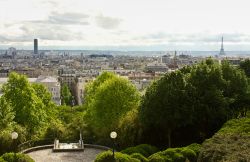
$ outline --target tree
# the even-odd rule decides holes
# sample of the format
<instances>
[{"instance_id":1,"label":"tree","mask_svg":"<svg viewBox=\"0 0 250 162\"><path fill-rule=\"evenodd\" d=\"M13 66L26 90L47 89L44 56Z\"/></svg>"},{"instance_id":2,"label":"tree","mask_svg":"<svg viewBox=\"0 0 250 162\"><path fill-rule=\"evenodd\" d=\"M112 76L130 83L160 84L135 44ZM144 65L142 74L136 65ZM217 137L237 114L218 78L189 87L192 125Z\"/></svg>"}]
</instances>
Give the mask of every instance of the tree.
<instances>
[{"instance_id":1,"label":"tree","mask_svg":"<svg viewBox=\"0 0 250 162\"><path fill-rule=\"evenodd\" d=\"M214 134L223 124L227 120L234 117L238 117L239 112L246 115L246 108L249 103L248 83L246 77L242 71L226 63L220 65L211 59L207 59L199 64L189 67L167 74L149 87L142 99L141 106L139 112L139 118L144 130L144 141L149 141L150 144L161 146L167 143L171 147L171 134L175 137L174 143L178 145L178 141L185 139L191 142L200 142L206 138ZM188 144L186 140L181 143L185 143ZM151 133L152 132L161 132L159 133ZM164 141L168 138L168 142Z\"/></svg>"},{"instance_id":2,"label":"tree","mask_svg":"<svg viewBox=\"0 0 250 162\"><path fill-rule=\"evenodd\" d=\"M72 105L72 95L69 88L66 84L63 84L62 88L61 89L62 104L63 105Z\"/></svg>"},{"instance_id":3,"label":"tree","mask_svg":"<svg viewBox=\"0 0 250 162\"><path fill-rule=\"evenodd\" d=\"M242 69L244 71L247 77L250 77L250 60L248 59L245 60L241 62L240 63L240 67L239 65L240 69Z\"/></svg>"},{"instance_id":4,"label":"tree","mask_svg":"<svg viewBox=\"0 0 250 162\"><path fill-rule=\"evenodd\" d=\"M39 97L42 101L45 106L48 107L54 106L54 103L52 101L52 95L44 85L40 84L33 83L32 86L35 91L37 97Z\"/></svg>"},{"instance_id":5,"label":"tree","mask_svg":"<svg viewBox=\"0 0 250 162\"><path fill-rule=\"evenodd\" d=\"M232 66L227 62L224 62L222 65L223 78L225 79L225 86L224 95L227 99L229 104L231 116L234 117L238 117L239 115L239 113L243 114L247 114L246 113L247 108L249 108L250 98L250 94L248 88L249 88L248 81L248 80L244 72L243 71Z\"/></svg>"},{"instance_id":6,"label":"tree","mask_svg":"<svg viewBox=\"0 0 250 162\"><path fill-rule=\"evenodd\" d=\"M89 92L88 95L92 96L91 98L87 97L86 100L87 113L89 125L93 128L95 135L101 139L103 137L107 138L109 134L112 130L117 130L120 119L129 111L133 109L138 107L140 97L138 92L134 86L127 80L110 73L104 73L95 80L95 81L88 86L87 92Z\"/></svg>"},{"instance_id":7,"label":"tree","mask_svg":"<svg viewBox=\"0 0 250 162\"><path fill-rule=\"evenodd\" d=\"M45 119L47 118L47 114L44 107L45 107L41 99L37 96L35 91L34 89L28 81L26 77L27 76L16 74L18 73L11 73L9 76L8 82L3 86L3 91L4 95L3 96L13 109L16 115L15 116L14 121L21 125L26 127L29 131L30 135L36 133L39 128L41 128L44 123Z\"/></svg>"},{"instance_id":8,"label":"tree","mask_svg":"<svg viewBox=\"0 0 250 162\"><path fill-rule=\"evenodd\" d=\"M179 71L165 74L165 76L156 82L151 85L147 90L145 96L143 96L142 103L140 108L139 113L140 120L143 125L147 135L151 136L155 135L156 137L152 138L150 137L146 140L149 140L158 146L160 142L161 143L166 143L165 139L167 139L168 146L171 147L171 138L172 132L177 128L189 124L191 121L191 115L193 112L189 105L189 97L187 93L186 87L186 83L184 79L184 75ZM159 132L161 133L155 133L155 131ZM151 140L155 140L158 142L155 142Z\"/></svg>"},{"instance_id":9,"label":"tree","mask_svg":"<svg viewBox=\"0 0 250 162\"><path fill-rule=\"evenodd\" d=\"M15 113L14 113L12 108L7 102L4 97L0 97L0 132L1 132L6 129L8 129L12 127L13 127L14 122L13 120L15 116Z\"/></svg>"}]
</instances>

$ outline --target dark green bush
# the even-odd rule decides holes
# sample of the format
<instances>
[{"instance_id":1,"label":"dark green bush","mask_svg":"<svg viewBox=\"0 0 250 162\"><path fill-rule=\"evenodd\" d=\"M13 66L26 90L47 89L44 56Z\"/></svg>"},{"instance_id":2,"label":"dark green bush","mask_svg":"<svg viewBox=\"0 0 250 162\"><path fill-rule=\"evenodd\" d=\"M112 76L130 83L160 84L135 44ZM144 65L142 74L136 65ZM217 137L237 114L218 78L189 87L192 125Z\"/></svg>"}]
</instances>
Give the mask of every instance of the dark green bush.
<instances>
[{"instance_id":1,"label":"dark green bush","mask_svg":"<svg viewBox=\"0 0 250 162\"><path fill-rule=\"evenodd\" d=\"M189 145L185 148L187 148L193 150L196 154L198 156L200 152L201 146L200 144L194 143Z\"/></svg>"},{"instance_id":2,"label":"dark green bush","mask_svg":"<svg viewBox=\"0 0 250 162\"><path fill-rule=\"evenodd\" d=\"M5 161L12 162L16 162L15 155L15 153L6 153L2 155L2 157Z\"/></svg>"},{"instance_id":3,"label":"dark green bush","mask_svg":"<svg viewBox=\"0 0 250 162\"><path fill-rule=\"evenodd\" d=\"M2 157L5 161L10 162L35 162L34 160L27 155L26 154L16 153L6 153L2 155Z\"/></svg>"},{"instance_id":4,"label":"dark green bush","mask_svg":"<svg viewBox=\"0 0 250 162\"><path fill-rule=\"evenodd\" d=\"M156 153L152 155L148 158L149 162L165 162L165 158L160 155L159 153Z\"/></svg>"},{"instance_id":5,"label":"dark green bush","mask_svg":"<svg viewBox=\"0 0 250 162\"><path fill-rule=\"evenodd\" d=\"M0 162L6 162L1 156L0 158Z\"/></svg>"},{"instance_id":6,"label":"dark green bush","mask_svg":"<svg viewBox=\"0 0 250 162\"><path fill-rule=\"evenodd\" d=\"M152 146L148 144L141 144L135 147L140 148L146 152L147 152L147 156L145 157L147 157L159 151L157 147Z\"/></svg>"},{"instance_id":7,"label":"dark green bush","mask_svg":"<svg viewBox=\"0 0 250 162\"><path fill-rule=\"evenodd\" d=\"M126 149L121 151L122 153L130 155L134 153L139 153L145 157L148 157L153 154L157 152L159 150L155 147L147 144L142 144L134 147L130 147Z\"/></svg>"},{"instance_id":8,"label":"dark green bush","mask_svg":"<svg viewBox=\"0 0 250 162\"><path fill-rule=\"evenodd\" d=\"M158 152L152 155L148 158L149 162L173 162L173 160L167 155L165 156L161 153L163 152Z\"/></svg>"},{"instance_id":9,"label":"dark green bush","mask_svg":"<svg viewBox=\"0 0 250 162\"><path fill-rule=\"evenodd\" d=\"M103 152L99 154L98 154L95 160L95 162L113 162L113 155L111 151L105 151L107 152ZM129 155L123 154L119 152L116 152L115 155L115 162L139 162L141 161L135 158L130 157Z\"/></svg>"},{"instance_id":10,"label":"dark green bush","mask_svg":"<svg viewBox=\"0 0 250 162\"><path fill-rule=\"evenodd\" d=\"M144 157L144 156L139 153L134 153L130 155L131 157L137 159L141 161L139 162L148 162L148 159Z\"/></svg>"},{"instance_id":11,"label":"dark green bush","mask_svg":"<svg viewBox=\"0 0 250 162\"><path fill-rule=\"evenodd\" d=\"M107 152L103 152L99 154L98 154L95 160L95 162L112 162L113 158L112 152L110 151L105 151Z\"/></svg>"},{"instance_id":12,"label":"dark green bush","mask_svg":"<svg viewBox=\"0 0 250 162\"><path fill-rule=\"evenodd\" d=\"M141 148L133 147L129 147L126 149L121 151L121 153L130 155L134 153L139 153L146 157L148 156L148 153L144 150Z\"/></svg>"},{"instance_id":13,"label":"dark green bush","mask_svg":"<svg viewBox=\"0 0 250 162\"><path fill-rule=\"evenodd\" d=\"M197 160L197 156L195 152L195 151L192 150L186 147L187 148L183 148L181 152L181 154L191 162L196 162Z\"/></svg>"},{"instance_id":14,"label":"dark green bush","mask_svg":"<svg viewBox=\"0 0 250 162\"><path fill-rule=\"evenodd\" d=\"M162 156L167 157L171 159L175 162L185 162L186 158L181 154L182 149L180 148L170 148L162 152L161 153Z\"/></svg>"}]
</instances>

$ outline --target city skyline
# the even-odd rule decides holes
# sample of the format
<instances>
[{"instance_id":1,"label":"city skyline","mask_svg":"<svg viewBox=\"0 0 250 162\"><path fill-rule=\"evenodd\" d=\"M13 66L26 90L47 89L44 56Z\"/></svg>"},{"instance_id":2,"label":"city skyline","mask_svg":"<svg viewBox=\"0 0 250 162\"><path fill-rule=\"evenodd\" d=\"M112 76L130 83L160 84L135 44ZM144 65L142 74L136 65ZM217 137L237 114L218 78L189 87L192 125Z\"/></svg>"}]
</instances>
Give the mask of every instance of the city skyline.
<instances>
[{"instance_id":1,"label":"city skyline","mask_svg":"<svg viewBox=\"0 0 250 162\"><path fill-rule=\"evenodd\" d=\"M67 49L71 50L75 49L98 50L153 50L165 51L172 50L219 51L221 42L219 41L223 35L224 41L225 51L250 50L250 24L246 21L250 12L247 7L249 3L247 0L240 0L236 2L230 2L225 0L217 1L207 1L191 0L187 1L175 0L165 0L145 1L139 0L135 1L107 0L104 2L96 0L91 1L71 0L73 1L61 0L25 0L21 1L15 0L0 0L0 49L4 49L13 46L19 49L33 49L33 39L39 38L39 48L44 49Z\"/></svg>"}]
</instances>

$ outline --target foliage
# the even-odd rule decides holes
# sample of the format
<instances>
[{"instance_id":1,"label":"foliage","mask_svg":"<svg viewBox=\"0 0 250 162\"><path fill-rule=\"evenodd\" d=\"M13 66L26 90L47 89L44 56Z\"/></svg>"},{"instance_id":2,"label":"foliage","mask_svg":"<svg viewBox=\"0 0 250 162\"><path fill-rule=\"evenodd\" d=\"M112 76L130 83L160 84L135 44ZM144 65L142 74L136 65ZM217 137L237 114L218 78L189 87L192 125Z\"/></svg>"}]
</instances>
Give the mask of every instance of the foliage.
<instances>
[{"instance_id":1,"label":"foliage","mask_svg":"<svg viewBox=\"0 0 250 162\"><path fill-rule=\"evenodd\" d=\"M37 96L35 91L24 75L20 75L16 73L11 73L9 76L8 82L3 86L3 90L4 94L3 96L13 109L16 115L15 116L14 121L26 127L29 131L30 135L38 131L43 125L47 117L47 114L45 110L45 106L40 98Z\"/></svg>"},{"instance_id":2,"label":"foliage","mask_svg":"<svg viewBox=\"0 0 250 162\"><path fill-rule=\"evenodd\" d=\"M33 83L32 86L34 89L36 94L42 101L45 106L45 107L49 108L54 106L54 103L52 101L52 95L44 85L40 84Z\"/></svg>"},{"instance_id":3,"label":"foliage","mask_svg":"<svg viewBox=\"0 0 250 162\"><path fill-rule=\"evenodd\" d=\"M68 135L64 132L66 132L66 128L65 127L60 120L56 119L52 120L51 121L49 124L45 133L45 138L53 139L57 138L58 139L63 139Z\"/></svg>"},{"instance_id":4,"label":"foliage","mask_svg":"<svg viewBox=\"0 0 250 162\"><path fill-rule=\"evenodd\" d=\"M27 155L26 154L16 153L6 153L1 156L5 161L10 162L35 162L34 160Z\"/></svg>"},{"instance_id":5,"label":"foliage","mask_svg":"<svg viewBox=\"0 0 250 162\"><path fill-rule=\"evenodd\" d=\"M196 153L197 157L198 156L200 152L201 146L200 144L195 143L191 144L185 147L192 150Z\"/></svg>"},{"instance_id":6,"label":"foliage","mask_svg":"<svg viewBox=\"0 0 250 162\"><path fill-rule=\"evenodd\" d=\"M146 157L148 157L153 154L157 152L159 150L155 147L147 144L143 144L133 147L126 148L126 149L121 151L121 153L127 154L130 155L134 153L138 153Z\"/></svg>"},{"instance_id":7,"label":"foliage","mask_svg":"<svg viewBox=\"0 0 250 162\"><path fill-rule=\"evenodd\" d=\"M113 160L113 155L111 151L105 151L107 152L103 152L99 154L98 154L95 160L95 162L112 162ZM115 162L140 162L140 160L133 158L128 155L117 152L115 154Z\"/></svg>"},{"instance_id":8,"label":"foliage","mask_svg":"<svg viewBox=\"0 0 250 162\"><path fill-rule=\"evenodd\" d=\"M13 118L14 120L15 115L12 109L12 108L7 102L4 97L0 97L0 132L4 130L4 129L8 129L12 127L14 123Z\"/></svg>"},{"instance_id":9,"label":"foliage","mask_svg":"<svg viewBox=\"0 0 250 162\"><path fill-rule=\"evenodd\" d=\"M156 153L152 155L148 158L149 162L173 162L170 158L166 156L162 156L159 151L158 153Z\"/></svg>"},{"instance_id":10,"label":"foliage","mask_svg":"<svg viewBox=\"0 0 250 162\"><path fill-rule=\"evenodd\" d=\"M205 141L202 145L198 160L199 162L220 161L230 161L234 162L239 161L248 161L250 158L249 151L250 153L250 118L242 118L240 119L235 119L231 120L224 124L222 128L211 138Z\"/></svg>"},{"instance_id":11,"label":"foliage","mask_svg":"<svg viewBox=\"0 0 250 162\"><path fill-rule=\"evenodd\" d=\"M130 155L131 157L137 159L141 161L139 162L148 162L148 159L139 153L134 153Z\"/></svg>"},{"instance_id":12,"label":"foliage","mask_svg":"<svg viewBox=\"0 0 250 162\"><path fill-rule=\"evenodd\" d=\"M0 162L6 162L1 156L0 158Z\"/></svg>"},{"instance_id":13,"label":"foliage","mask_svg":"<svg viewBox=\"0 0 250 162\"><path fill-rule=\"evenodd\" d=\"M242 69L245 73L247 76L248 77L250 77L250 60L248 59L245 60L241 62L240 63L240 69Z\"/></svg>"},{"instance_id":14,"label":"foliage","mask_svg":"<svg viewBox=\"0 0 250 162\"><path fill-rule=\"evenodd\" d=\"M72 105L72 98L73 100L72 95L68 86L66 85L68 84L63 84L61 88L61 96L62 100L61 98L62 105Z\"/></svg>"},{"instance_id":15,"label":"foliage","mask_svg":"<svg viewBox=\"0 0 250 162\"><path fill-rule=\"evenodd\" d=\"M176 72L168 73L162 78L158 81L151 85L148 89L145 95L142 100L141 108L139 114L141 122L145 125L146 131L148 127L149 128L156 128L156 131L150 130L145 133L151 136L150 132L163 132L158 134L153 133L157 136L150 139L154 139L161 140L168 139L167 144L171 147L171 139L172 131L178 127L188 124L191 119L192 109L189 109L189 98L186 89L186 85L183 74L179 71ZM160 143L166 143L165 141L157 141ZM185 120L182 119L185 118Z\"/></svg>"},{"instance_id":16,"label":"foliage","mask_svg":"<svg viewBox=\"0 0 250 162\"><path fill-rule=\"evenodd\" d=\"M250 97L248 90L248 83L245 74L240 70L230 65L226 62L220 65L211 59L208 59L197 65L178 70L174 72L165 74L164 77L153 83L147 90L143 97L139 111L139 120L142 125L144 135L141 140L154 145L161 147L165 145L171 146L172 144L175 146L197 142L201 142L206 138L211 136L229 119L240 116L246 116L247 109L249 109ZM172 138L173 134L175 137L174 142ZM184 134L187 136L182 136Z\"/></svg>"},{"instance_id":17,"label":"foliage","mask_svg":"<svg viewBox=\"0 0 250 162\"><path fill-rule=\"evenodd\" d=\"M138 117L138 110L136 109L132 109L134 110L129 111L124 117L120 119L118 127L119 137L118 139L117 139L120 146L120 147L124 148L138 144L138 143L140 140L142 134L141 133L141 128Z\"/></svg>"},{"instance_id":18,"label":"foliage","mask_svg":"<svg viewBox=\"0 0 250 162\"><path fill-rule=\"evenodd\" d=\"M126 79L108 73L104 73L97 78L94 82L87 86L87 95L91 95L86 98L86 102L85 106L87 110L88 124L92 128L95 135L101 140L105 140L108 136L111 131L117 130L120 120L130 111L137 108L139 103L139 94L135 87Z\"/></svg>"},{"instance_id":19,"label":"foliage","mask_svg":"<svg viewBox=\"0 0 250 162\"><path fill-rule=\"evenodd\" d=\"M169 148L163 151L158 152L152 155L148 158L149 162L151 161L154 162L158 161L171 162L185 162L188 158L188 161L192 162L196 162L198 155L194 150L190 149L190 147L192 147L196 149L198 148L198 144L193 144L195 145L179 148Z\"/></svg>"}]
</instances>

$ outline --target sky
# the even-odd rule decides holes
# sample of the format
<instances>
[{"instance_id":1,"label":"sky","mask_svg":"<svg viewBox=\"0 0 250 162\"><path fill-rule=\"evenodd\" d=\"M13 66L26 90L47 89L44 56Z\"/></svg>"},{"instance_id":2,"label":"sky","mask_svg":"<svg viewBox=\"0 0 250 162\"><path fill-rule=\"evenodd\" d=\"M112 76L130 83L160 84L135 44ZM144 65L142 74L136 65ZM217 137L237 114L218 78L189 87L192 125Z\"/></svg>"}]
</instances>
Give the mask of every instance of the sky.
<instances>
[{"instance_id":1,"label":"sky","mask_svg":"<svg viewBox=\"0 0 250 162\"><path fill-rule=\"evenodd\" d=\"M211 51L220 49L220 45L221 37L224 36L224 41L225 50L236 51L250 50L250 22L249 18L250 12L249 8L250 4L250 0L147 0L0 0L0 49L5 49L13 46L19 49L33 49L33 38L39 38L39 49L48 49L113 50L158 50L162 51L177 50L198 50Z\"/></svg>"}]
</instances>

